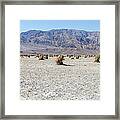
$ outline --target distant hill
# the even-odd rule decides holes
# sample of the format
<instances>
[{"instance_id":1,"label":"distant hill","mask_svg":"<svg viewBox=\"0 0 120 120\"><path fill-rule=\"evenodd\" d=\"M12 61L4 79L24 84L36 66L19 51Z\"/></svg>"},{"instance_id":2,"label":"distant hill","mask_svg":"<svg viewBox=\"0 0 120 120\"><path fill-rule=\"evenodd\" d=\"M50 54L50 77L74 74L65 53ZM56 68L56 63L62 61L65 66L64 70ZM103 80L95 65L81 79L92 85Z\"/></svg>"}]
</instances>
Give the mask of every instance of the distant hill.
<instances>
[{"instance_id":1,"label":"distant hill","mask_svg":"<svg viewBox=\"0 0 120 120\"><path fill-rule=\"evenodd\" d=\"M54 54L99 54L100 48L100 33L99 31L95 31L91 32L82 30L68 29L54 29L52 30L47 31L35 30L31 30L26 32L22 32L20 35L20 49L21 53L37 53Z\"/></svg>"}]
</instances>

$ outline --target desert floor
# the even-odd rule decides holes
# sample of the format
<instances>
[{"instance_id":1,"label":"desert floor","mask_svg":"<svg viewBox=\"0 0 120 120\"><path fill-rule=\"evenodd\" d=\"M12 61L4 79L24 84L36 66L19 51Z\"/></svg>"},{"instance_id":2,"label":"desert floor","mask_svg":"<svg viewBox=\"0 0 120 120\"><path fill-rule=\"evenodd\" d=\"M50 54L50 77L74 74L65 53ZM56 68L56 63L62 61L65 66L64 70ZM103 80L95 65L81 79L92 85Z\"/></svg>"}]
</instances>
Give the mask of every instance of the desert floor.
<instances>
[{"instance_id":1,"label":"desert floor","mask_svg":"<svg viewBox=\"0 0 120 120\"><path fill-rule=\"evenodd\" d=\"M100 98L100 63L95 63L93 57L89 58L85 58L75 59L65 58L65 60L63 61L65 65L56 65L54 58L51 58L43 60L38 60L37 58L31 57L33 58L21 58L20 61L20 98L23 100L99 100Z\"/></svg>"}]
</instances>

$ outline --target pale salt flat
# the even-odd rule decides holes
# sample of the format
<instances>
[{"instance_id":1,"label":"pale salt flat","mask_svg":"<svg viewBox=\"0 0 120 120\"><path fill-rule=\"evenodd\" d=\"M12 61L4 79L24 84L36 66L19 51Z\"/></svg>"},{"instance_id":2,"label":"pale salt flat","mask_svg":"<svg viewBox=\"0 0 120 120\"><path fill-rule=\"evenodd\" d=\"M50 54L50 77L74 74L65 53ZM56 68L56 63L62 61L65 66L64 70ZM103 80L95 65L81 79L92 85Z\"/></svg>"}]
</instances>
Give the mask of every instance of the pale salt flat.
<instances>
[{"instance_id":1,"label":"pale salt flat","mask_svg":"<svg viewBox=\"0 0 120 120\"><path fill-rule=\"evenodd\" d=\"M56 65L54 58L51 58L43 60L38 60L37 58L31 57L33 58L21 58L20 63L20 96L21 100L100 100L100 63L95 63L93 57L89 58L71 59L67 58L63 61L65 65Z\"/></svg>"}]
</instances>

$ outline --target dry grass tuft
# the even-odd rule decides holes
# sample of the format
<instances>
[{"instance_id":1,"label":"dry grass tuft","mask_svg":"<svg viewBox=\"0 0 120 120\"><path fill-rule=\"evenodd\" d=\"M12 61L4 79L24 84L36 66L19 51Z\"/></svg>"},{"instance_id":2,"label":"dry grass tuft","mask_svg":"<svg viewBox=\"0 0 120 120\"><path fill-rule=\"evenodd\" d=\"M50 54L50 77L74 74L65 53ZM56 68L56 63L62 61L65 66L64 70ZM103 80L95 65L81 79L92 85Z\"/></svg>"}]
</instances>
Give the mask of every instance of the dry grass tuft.
<instances>
[{"instance_id":1,"label":"dry grass tuft","mask_svg":"<svg viewBox=\"0 0 120 120\"><path fill-rule=\"evenodd\" d=\"M58 65L63 65L64 56L63 55L59 55L55 60L55 61L57 64Z\"/></svg>"}]
</instances>

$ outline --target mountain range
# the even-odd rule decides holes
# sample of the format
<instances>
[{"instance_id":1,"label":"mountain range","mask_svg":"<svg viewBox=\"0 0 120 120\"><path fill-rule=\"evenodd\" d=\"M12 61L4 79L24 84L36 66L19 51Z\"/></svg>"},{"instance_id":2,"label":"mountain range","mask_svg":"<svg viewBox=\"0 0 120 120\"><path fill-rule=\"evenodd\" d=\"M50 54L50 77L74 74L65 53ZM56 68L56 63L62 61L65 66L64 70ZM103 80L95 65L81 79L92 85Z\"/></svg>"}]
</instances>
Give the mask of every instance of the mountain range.
<instances>
[{"instance_id":1,"label":"mountain range","mask_svg":"<svg viewBox=\"0 0 120 120\"><path fill-rule=\"evenodd\" d=\"M25 32L21 32L20 35L20 49L21 53L35 53L52 54L99 54L100 50L100 32L98 31L87 31L83 30L69 29L54 29L46 31L38 30L30 30Z\"/></svg>"}]
</instances>

